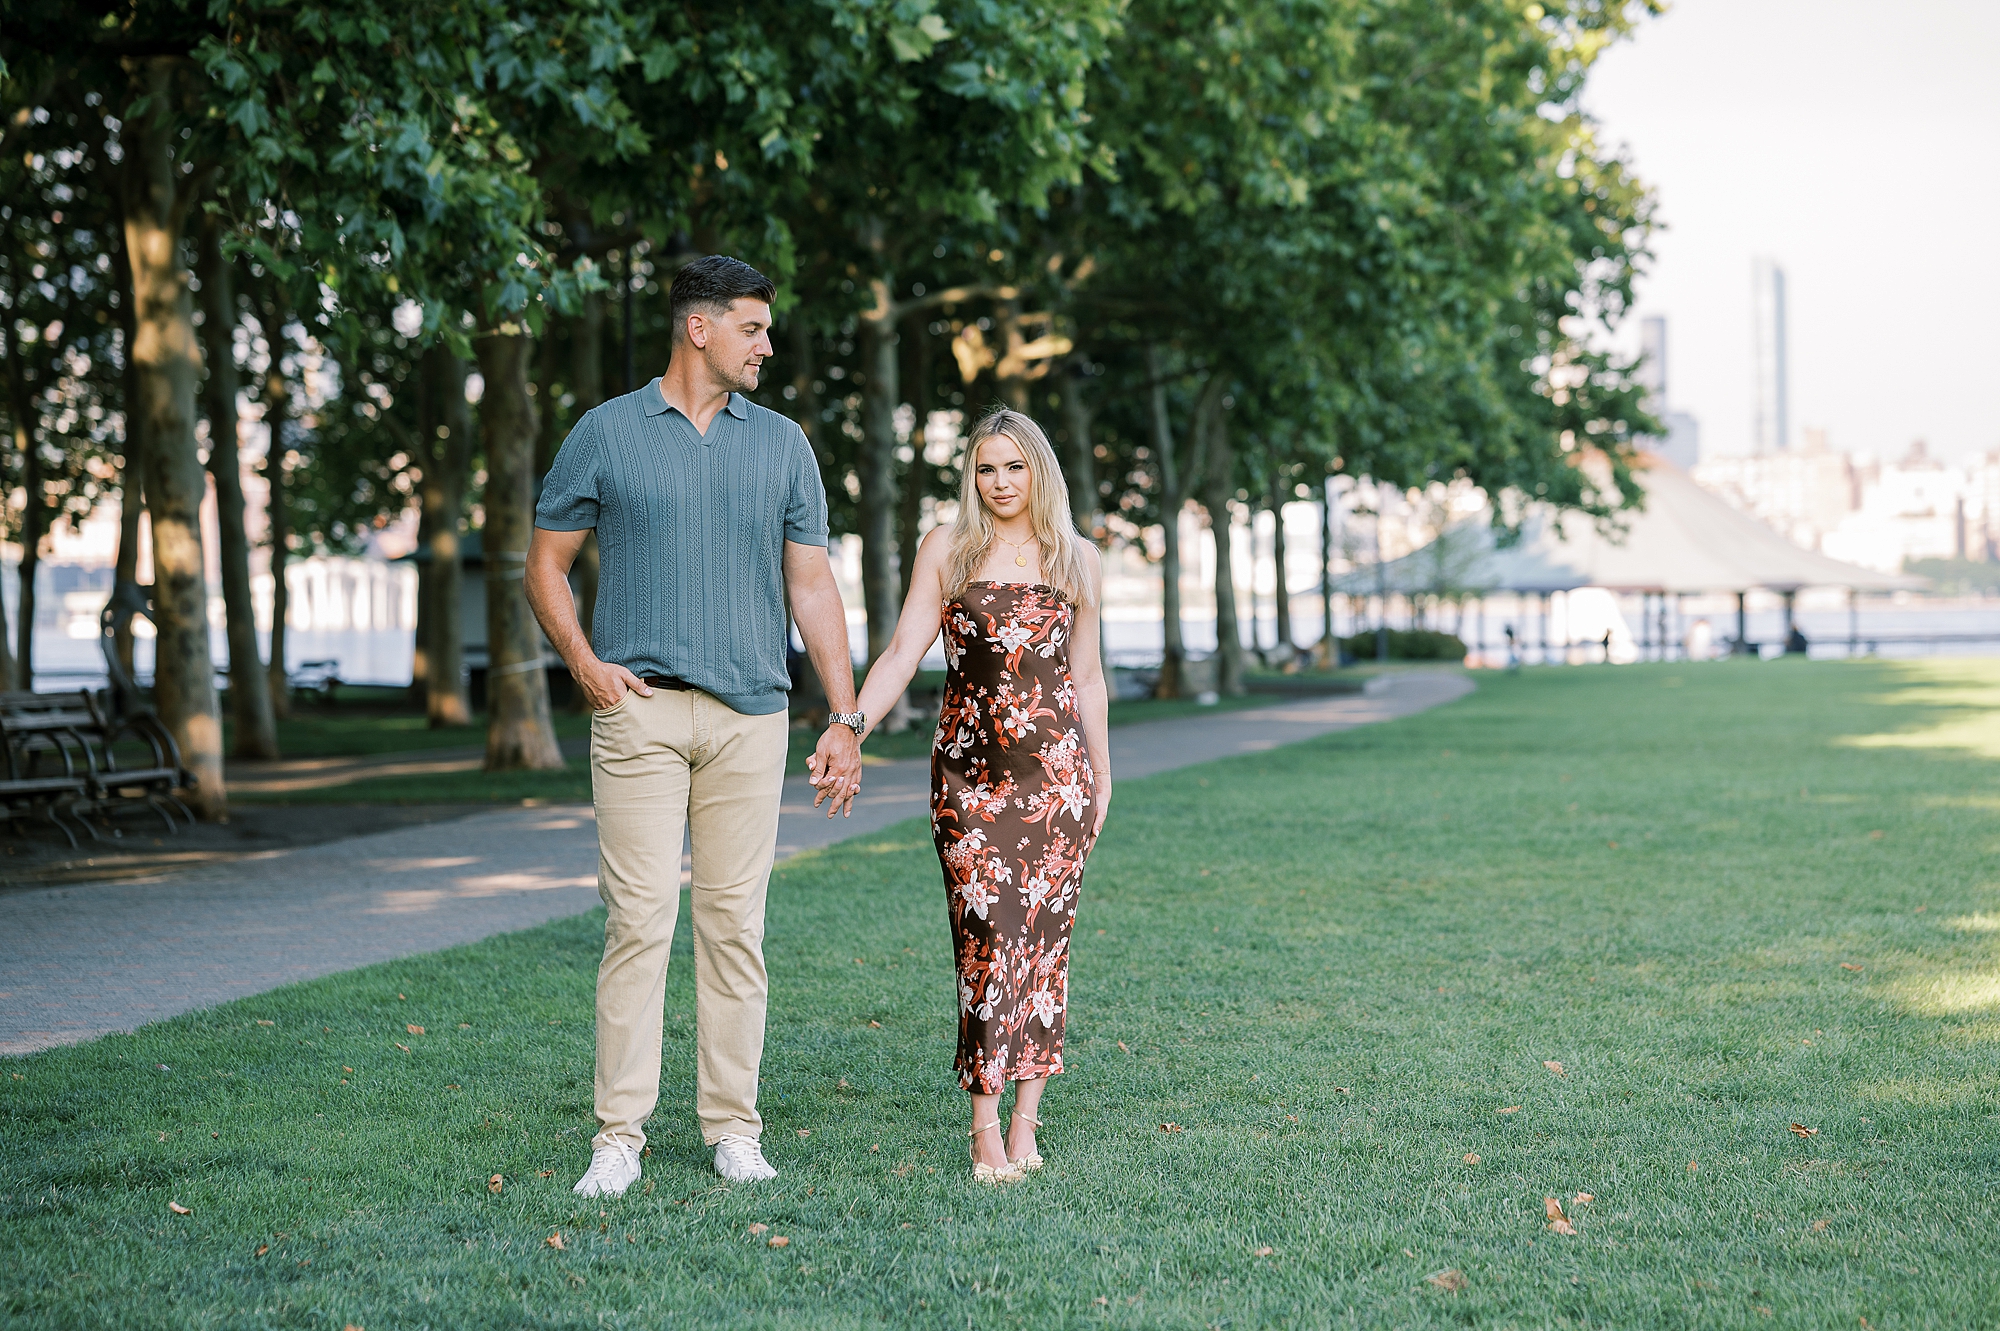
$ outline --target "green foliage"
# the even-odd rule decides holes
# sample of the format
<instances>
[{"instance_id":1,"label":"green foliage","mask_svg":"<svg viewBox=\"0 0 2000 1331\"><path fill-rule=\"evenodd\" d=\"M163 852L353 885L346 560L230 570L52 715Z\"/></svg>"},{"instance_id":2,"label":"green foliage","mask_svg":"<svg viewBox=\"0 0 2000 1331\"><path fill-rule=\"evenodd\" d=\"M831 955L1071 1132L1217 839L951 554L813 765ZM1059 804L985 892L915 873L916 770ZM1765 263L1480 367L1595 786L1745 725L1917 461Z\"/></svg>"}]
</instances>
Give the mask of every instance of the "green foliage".
<instances>
[{"instance_id":1,"label":"green foliage","mask_svg":"<svg viewBox=\"0 0 2000 1331\"><path fill-rule=\"evenodd\" d=\"M954 993L936 859L922 824L909 823L779 867L766 949L774 984L760 1104L777 1181L719 1186L695 1124L692 938L683 921L666 981L665 1068L642 1185L615 1202L574 1198L590 1135L591 991L603 935L599 914L298 985L76 1048L10 1061L0 1080L0 1215L11 1244L0 1314L23 1329L86 1324L948 1326L1606 1326L1655 1328L1986 1325L2000 1305L2000 1275L1985 1257L2000 1209L1986 1172L2000 1060L1992 1029L1991 665L1775 662L1487 673L1473 697L1428 715L1122 786L1079 904L1064 1073L1047 1091L1042 1173L1006 1191L966 1179L966 1102L949 1071ZM1545 1197L1568 1208L1576 1235L1549 1231ZM1450 1269L1467 1278L1456 1293L1425 1280Z\"/></svg>"},{"instance_id":2,"label":"green foliage","mask_svg":"<svg viewBox=\"0 0 2000 1331\"><path fill-rule=\"evenodd\" d=\"M1389 660L1462 662L1468 653L1465 643L1456 635L1432 630L1406 630L1390 629L1388 635ZM1376 633L1365 632L1340 640L1340 650L1359 660L1377 660L1378 640Z\"/></svg>"}]
</instances>

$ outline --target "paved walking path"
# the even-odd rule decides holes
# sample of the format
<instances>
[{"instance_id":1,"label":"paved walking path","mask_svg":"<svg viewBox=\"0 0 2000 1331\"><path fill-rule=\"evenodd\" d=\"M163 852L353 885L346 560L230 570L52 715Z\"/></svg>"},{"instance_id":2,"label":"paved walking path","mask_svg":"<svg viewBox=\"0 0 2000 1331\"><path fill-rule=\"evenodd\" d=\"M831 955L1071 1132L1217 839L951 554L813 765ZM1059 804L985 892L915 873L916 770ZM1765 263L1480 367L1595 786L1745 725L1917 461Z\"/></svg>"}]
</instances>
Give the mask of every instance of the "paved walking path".
<instances>
[{"instance_id":1,"label":"paved walking path","mask_svg":"<svg viewBox=\"0 0 2000 1331\"><path fill-rule=\"evenodd\" d=\"M0 1053L17 1054L77 1042L316 976L477 940L597 907L595 826L589 806L511 807L454 821L263 854L157 879L20 891L0 898ZM1111 730L1113 767L1120 783L1185 765L1254 752L1423 710L1471 692L1472 680L1456 672L1420 671L1377 677L1364 694L1283 701L1267 707L1124 726ZM810 785L800 776L786 782L778 836L781 857L871 832L928 810L928 762L907 760L869 766L851 817L830 820L812 810Z\"/></svg>"}]
</instances>

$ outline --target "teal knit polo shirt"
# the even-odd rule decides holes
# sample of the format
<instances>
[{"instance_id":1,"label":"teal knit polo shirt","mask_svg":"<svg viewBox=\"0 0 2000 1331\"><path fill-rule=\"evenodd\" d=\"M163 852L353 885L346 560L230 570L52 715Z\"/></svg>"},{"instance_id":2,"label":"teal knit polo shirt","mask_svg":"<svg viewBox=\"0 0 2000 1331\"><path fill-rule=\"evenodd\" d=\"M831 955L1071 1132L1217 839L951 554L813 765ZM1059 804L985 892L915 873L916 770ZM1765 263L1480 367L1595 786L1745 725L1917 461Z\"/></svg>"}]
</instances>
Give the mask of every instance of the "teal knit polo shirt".
<instances>
[{"instance_id":1,"label":"teal knit polo shirt","mask_svg":"<svg viewBox=\"0 0 2000 1331\"><path fill-rule=\"evenodd\" d=\"M783 555L785 542L824 546L828 538L827 503L816 459L798 424L733 393L702 436L686 416L666 403L657 378L642 389L606 402L586 413L563 442L537 501L536 526L553 531L597 530L601 564L590 642L598 658L644 675L673 675L715 696L740 714L761 715L785 709L787 688Z\"/></svg>"}]
</instances>

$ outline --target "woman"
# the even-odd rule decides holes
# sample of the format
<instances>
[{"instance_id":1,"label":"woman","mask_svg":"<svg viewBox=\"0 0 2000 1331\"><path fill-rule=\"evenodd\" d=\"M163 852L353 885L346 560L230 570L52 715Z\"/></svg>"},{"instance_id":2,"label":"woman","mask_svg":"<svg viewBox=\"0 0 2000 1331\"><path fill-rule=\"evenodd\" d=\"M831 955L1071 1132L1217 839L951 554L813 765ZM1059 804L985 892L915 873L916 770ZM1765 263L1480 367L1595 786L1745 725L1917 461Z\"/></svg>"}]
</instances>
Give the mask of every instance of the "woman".
<instances>
[{"instance_id":1,"label":"woman","mask_svg":"<svg viewBox=\"0 0 2000 1331\"><path fill-rule=\"evenodd\" d=\"M957 520L928 534L919 547L906 603L890 646L868 674L858 705L867 718L888 713L943 628L948 674L933 751L933 831L944 874L957 961L960 1017L956 1071L970 1096L973 1173L981 1182L1012 1183L1042 1164L1036 1141L1039 1102L1048 1077L1061 1072L1070 934L1084 863L1107 814L1112 787L1106 738L1106 692L1098 648L1100 565L1097 551L1073 527L1065 482L1047 438L1031 418L1003 408L982 419L970 433ZM999 1114L1001 1092L1011 1080L1018 1094L1003 1142Z\"/></svg>"}]
</instances>

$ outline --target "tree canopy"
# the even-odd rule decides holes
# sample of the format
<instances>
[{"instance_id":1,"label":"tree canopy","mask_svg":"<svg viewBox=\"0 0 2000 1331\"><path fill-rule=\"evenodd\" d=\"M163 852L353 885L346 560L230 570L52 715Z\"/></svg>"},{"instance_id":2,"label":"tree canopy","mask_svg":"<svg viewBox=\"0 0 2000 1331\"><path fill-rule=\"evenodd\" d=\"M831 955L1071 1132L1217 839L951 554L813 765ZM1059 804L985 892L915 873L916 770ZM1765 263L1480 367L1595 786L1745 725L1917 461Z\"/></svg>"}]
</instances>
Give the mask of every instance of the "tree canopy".
<instances>
[{"instance_id":1,"label":"tree canopy","mask_svg":"<svg viewBox=\"0 0 2000 1331\"><path fill-rule=\"evenodd\" d=\"M8 534L33 555L54 521L115 495L153 523L160 711L220 785L202 572L174 532L198 538L199 470L231 397L271 425L272 554L338 546L416 506L437 584L476 519L495 557L525 535L532 484L581 412L657 373L670 347L663 290L686 258L726 250L764 268L780 285L779 360L758 397L799 420L820 455L837 527L861 536L871 653L885 641L926 501L949 498L953 460L925 438L934 415L1003 399L1043 417L1061 448L1081 524L1108 543L1164 526L1170 680L1178 658L1178 515L1205 511L1225 565L1231 510L1277 503L1336 474L1402 487L1469 482L1506 503L1529 497L1603 516L1637 499L1626 459L1646 420L1631 371L1600 349L1646 259L1652 196L1596 138L1579 99L1595 57L1658 5L1575 0L744 0L726 5L600 0L84 0L10 11L0 42L0 302L5 308ZM531 638L492 646L523 682L493 696L493 763L556 762ZM432 692L459 688L459 651L426 598L419 661ZM471 368L486 381L476 414L462 400ZM241 536L223 541L229 569L249 559ZM261 667L231 660L232 693ZM1217 617L1235 617L1226 574Z\"/></svg>"}]
</instances>

